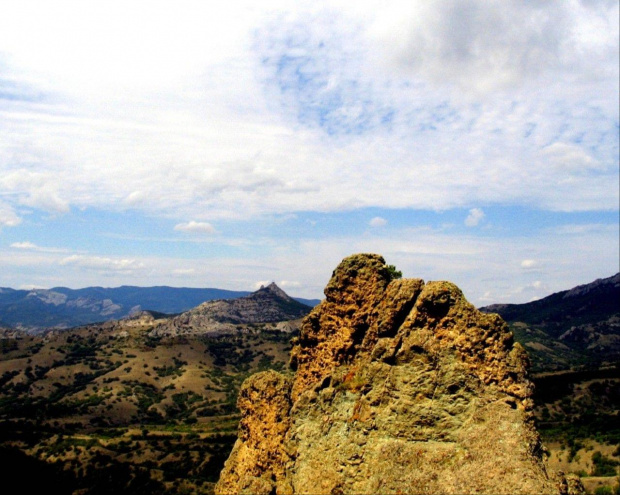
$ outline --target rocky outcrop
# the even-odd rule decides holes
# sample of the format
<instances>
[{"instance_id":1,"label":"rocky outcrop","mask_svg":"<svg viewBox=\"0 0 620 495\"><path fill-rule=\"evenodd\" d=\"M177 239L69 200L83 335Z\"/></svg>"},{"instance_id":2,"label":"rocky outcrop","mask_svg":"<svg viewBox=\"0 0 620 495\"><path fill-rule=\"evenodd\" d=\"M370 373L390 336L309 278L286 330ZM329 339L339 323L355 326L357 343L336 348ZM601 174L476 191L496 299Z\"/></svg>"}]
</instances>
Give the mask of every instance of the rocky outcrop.
<instances>
[{"instance_id":1,"label":"rocky outcrop","mask_svg":"<svg viewBox=\"0 0 620 495\"><path fill-rule=\"evenodd\" d=\"M299 327L295 324L282 324L297 319L307 315L311 308L290 297L275 284L272 283L247 296L233 299L207 301L191 310L163 322L151 332L152 336L203 335L215 336L236 333L241 325L271 323L277 324L279 330L285 331L289 327L294 331Z\"/></svg>"},{"instance_id":2,"label":"rocky outcrop","mask_svg":"<svg viewBox=\"0 0 620 495\"><path fill-rule=\"evenodd\" d=\"M291 364L296 373L290 378L271 371L253 376L243 385L238 402L242 415L238 439L216 487L216 494L308 494L433 493L554 494L580 493L580 483L546 471L543 447L532 423L532 387L527 378L527 357L520 345L515 343L500 316L478 312L452 283L415 280L391 280L391 273L381 256L368 254L347 257L337 268L325 290L326 299L304 319L299 340L291 353Z\"/></svg>"}]
</instances>

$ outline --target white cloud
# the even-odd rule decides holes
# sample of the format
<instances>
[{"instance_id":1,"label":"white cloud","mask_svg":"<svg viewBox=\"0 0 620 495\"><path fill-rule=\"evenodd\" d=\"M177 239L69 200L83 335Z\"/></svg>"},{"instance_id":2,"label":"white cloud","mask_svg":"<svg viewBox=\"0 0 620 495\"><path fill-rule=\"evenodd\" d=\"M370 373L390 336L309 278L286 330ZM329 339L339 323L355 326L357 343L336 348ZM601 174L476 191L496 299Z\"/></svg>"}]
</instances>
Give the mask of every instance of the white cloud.
<instances>
[{"instance_id":1,"label":"white cloud","mask_svg":"<svg viewBox=\"0 0 620 495\"><path fill-rule=\"evenodd\" d=\"M550 288L540 280L536 280L523 286L517 287L512 291L513 297L518 298L524 302L528 302L539 299L548 295L550 295ZM572 288L573 287L568 287L564 289ZM591 282L592 280L587 281Z\"/></svg>"},{"instance_id":2,"label":"white cloud","mask_svg":"<svg viewBox=\"0 0 620 495\"><path fill-rule=\"evenodd\" d=\"M388 224L387 220L381 217L374 217L369 221L369 225L372 227L382 227Z\"/></svg>"},{"instance_id":3,"label":"white cloud","mask_svg":"<svg viewBox=\"0 0 620 495\"><path fill-rule=\"evenodd\" d=\"M0 229L3 227L14 227L20 224L22 220L15 212L13 208L4 202L0 201Z\"/></svg>"},{"instance_id":4,"label":"white cloud","mask_svg":"<svg viewBox=\"0 0 620 495\"><path fill-rule=\"evenodd\" d=\"M282 288L285 289L294 289L302 287L302 285L299 281L281 280L278 285Z\"/></svg>"},{"instance_id":5,"label":"white cloud","mask_svg":"<svg viewBox=\"0 0 620 495\"><path fill-rule=\"evenodd\" d=\"M551 234L581 236L591 233L595 234L604 232L611 233L617 232L617 226L610 224L567 224L549 228L548 231Z\"/></svg>"},{"instance_id":6,"label":"white cloud","mask_svg":"<svg viewBox=\"0 0 620 495\"><path fill-rule=\"evenodd\" d=\"M44 290L48 287L29 284L23 284L18 287L19 290L35 290L40 289Z\"/></svg>"},{"instance_id":7,"label":"white cloud","mask_svg":"<svg viewBox=\"0 0 620 495\"><path fill-rule=\"evenodd\" d=\"M520 266L525 269L532 269L537 267L539 263L535 260L531 259L524 259L523 261L522 259Z\"/></svg>"},{"instance_id":8,"label":"white cloud","mask_svg":"<svg viewBox=\"0 0 620 495\"><path fill-rule=\"evenodd\" d=\"M25 205L56 213L65 213L69 211L69 202L63 199L54 191L46 187L42 187L30 191L28 195L21 202Z\"/></svg>"},{"instance_id":9,"label":"white cloud","mask_svg":"<svg viewBox=\"0 0 620 495\"><path fill-rule=\"evenodd\" d=\"M265 287L272 283L272 280L260 280L262 281L257 281L253 283L253 286L254 290L258 290L262 287Z\"/></svg>"},{"instance_id":10,"label":"white cloud","mask_svg":"<svg viewBox=\"0 0 620 495\"><path fill-rule=\"evenodd\" d=\"M105 8L93 4L15 2L0 20L0 49L7 86L20 88L20 98L0 101L0 193L11 194L10 206L25 205L63 214L72 207L117 210L129 207L174 218L243 218L306 211L331 211L370 207L439 209L500 202L564 210L615 209L618 203L617 142L613 131L617 118L617 42L616 3L481 1L459 3L430 1L379 8L379 2L302 4L233 2L213 11L194 1L174 9L154 3L145 8L115 4ZM454 84L484 89L472 101L447 86ZM100 34L114 29L114 40ZM486 90L504 86L501 94ZM385 50L392 65L384 66Z\"/></svg>"},{"instance_id":11,"label":"white cloud","mask_svg":"<svg viewBox=\"0 0 620 495\"><path fill-rule=\"evenodd\" d=\"M133 191L127 195L124 201L127 205L134 206L143 205L147 199L145 194L141 191Z\"/></svg>"},{"instance_id":12,"label":"white cloud","mask_svg":"<svg viewBox=\"0 0 620 495\"><path fill-rule=\"evenodd\" d=\"M196 273L196 270L193 268L186 268L182 269L176 269L172 271L173 275L177 276L181 276L192 275Z\"/></svg>"},{"instance_id":13,"label":"white cloud","mask_svg":"<svg viewBox=\"0 0 620 495\"><path fill-rule=\"evenodd\" d=\"M485 216L483 210L479 208L474 208L469 210L469 213L464 222L466 226L471 227L478 226L479 224Z\"/></svg>"},{"instance_id":14,"label":"white cloud","mask_svg":"<svg viewBox=\"0 0 620 495\"><path fill-rule=\"evenodd\" d=\"M10 247L18 249L37 250L39 249L39 246L35 245L35 244L28 241L24 241L26 242L16 242L11 244Z\"/></svg>"},{"instance_id":15,"label":"white cloud","mask_svg":"<svg viewBox=\"0 0 620 495\"><path fill-rule=\"evenodd\" d=\"M344 257L356 252L380 252L389 264L394 264L408 278L422 278L426 280L449 280L457 284L474 305L524 302L600 278L609 276L618 271L618 226L614 229L601 229L573 234L567 243L566 234L548 231L532 236L494 238L450 233L455 231L424 229L391 229L378 235L335 236L330 238L301 238L281 240L275 248L259 240L245 240L241 251L192 257L147 256L139 258L125 256L113 257L102 254L66 256L22 249L0 249L0 286L13 287L26 283L44 287L62 286L77 287L101 285L102 275L109 286L130 285L170 285L171 275L188 287L215 287L233 290L254 290L277 279L293 296L319 298L333 270ZM513 260L546 260L533 270L525 269ZM256 255L247 256L248 251Z\"/></svg>"},{"instance_id":16,"label":"white cloud","mask_svg":"<svg viewBox=\"0 0 620 495\"><path fill-rule=\"evenodd\" d=\"M30 166L11 171L0 177L0 190L4 187L18 197L20 204L56 213L65 213L70 210L68 202L60 197L59 191L62 181L57 180L62 176L56 176L50 171L43 171L33 172L29 170ZM7 164L0 163L0 167ZM3 145L0 140L0 147ZM26 157L26 159L31 159L31 157ZM76 169L73 173L78 173Z\"/></svg>"},{"instance_id":17,"label":"white cloud","mask_svg":"<svg viewBox=\"0 0 620 495\"><path fill-rule=\"evenodd\" d=\"M552 166L557 168L561 172L578 173L585 173L591 170L601 169L601 163L594 159L581 148L575 145L556 142L546 147L542 150L542 154Z\"/></svg>"},{"instance_id":18,"label":"white cloud","mask_svg":"<svg viewBox=\"0 0 620 495\"><path fill-rule=\"evenodd\" d=\"M177 224L174 228L174 230L178 231L194 233L212 234L216 232L214 227L210 223L202 222L191 221L189 222Z\"/></svg>"},{"instance_id":19,"label":"white cloud","mask_svg":"<svg viewBox=\"0 0 620 495\"><path fill-rule=\"evenodd\" d=\"M124 218L163 217L182 232L216 234L212 221L303 218L309 212L349 212L366 208L384 208L415 216L415 210L443 210L484 205L487 212L497 205L561 211L618 211L618 1L552 0L545 2L498 0L383 2L378 1L256 2L231 0L218 8L199 1L181 1L173 6L159 2L49 2L25 0L0 7L0 96L0 135L0 226L25 229L18 239L41 239L26 233L35 218L47 236L56 226L36 209L57 214L86 210L94 222L97 214L133 210ZM103 252L59 264L62 258L42 249L7 249L3 278L9 281L32 275L47 263L56 275L28 280L43 285L65 279L97 284L98 267L118 283L132 283L131 266L145 283L165 283L172 272L199 287L212 277L213 285L248 289L257 280L304 280L300 291L316 297L338 260L353 250L378 250L419 269L413 258L421 256L434 273L463 274L459 264L480 265L480 252L499 264L484 269L485 276L503 281L491 293L507 301L514 290L499 267L509 263L520 288L532 282L518 260L546 260L537 267L546 283L553 269L555 280L583 282L581 277L604 271L584 238L595 235L602 251L617 245L617 231L605 226L567 225L526 243L528 249L509 248L512 258L491 251L508 247L499 240L488 250L481 239L441 237L424 231L418 243L408 243L393 235L375 241L373 228L364 233L369 239L341 239L310 215L313 234L331 239L324 243L296 238L261 239L260 252L268 261L255 261L257 240L241 236L224 241L239 256L216 260L221 266L195 270L186 260L110 255ZM162 241L156 234L129 226L138 246ZM218 242L219 235L174 236L164 242ZM473 227L485 222L481 208L473 208L465 222ZM553 246L562 262L548 262L556 252L537 243L567 238L572 240ZM591 253L586 267L574 270L570 260L584 260L583 253ZM472 294L484 294L472 268ZM299 255L300 245L317 248Z\"/></svg>"},{"instance_id":20,"label":"white cloud","mask_svg":"<svg viewBox=\"0 0 620 495\"><path fill-rule=\"evenodd\" d=\"M467 2L448 2L441 0L426 0L422 2L396 3L379 11L373 31L394 64L420 75L436 84L445 85L456 84L460 88L480 94L490 90L520 86L534 79L550 79L559 73L566 76L576 73L595 80L600 74L588 73L593 63L608 62L604 70L614 73L610 60L617 60L618 48L618 7L617 2L596 1L587 2L556 0L541 2L471 0Z\"/></svg>"},{"instance_id":21,"label":"white cloud","mask_svg":"<svg viewBox=\"0 0 620 495\"><path fill-rule=\"evenodd\" d=\"M60 265L70 265L89 270L95 270L104 275L118 273L126 273L130 274L145 267L144 263L135 259L117 258L104 257L100 256L82 255L71 255L60 260Z\"/></svg>"}]
</instances>

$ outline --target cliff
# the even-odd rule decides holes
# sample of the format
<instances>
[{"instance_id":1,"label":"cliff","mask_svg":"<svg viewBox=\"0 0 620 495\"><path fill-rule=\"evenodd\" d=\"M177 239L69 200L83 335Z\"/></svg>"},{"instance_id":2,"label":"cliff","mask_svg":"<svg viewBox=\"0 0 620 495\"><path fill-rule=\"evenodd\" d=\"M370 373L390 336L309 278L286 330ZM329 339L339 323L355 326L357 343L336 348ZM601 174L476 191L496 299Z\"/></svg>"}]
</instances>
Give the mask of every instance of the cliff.
<instances>
[{"instance_id":1,"label":"cliff","mask_svg":"<svg viewBox=\"0 0 620 495\"><path fill-rule=\"evenodd\" d=\"M339 264L325 290L326 299L304 319L299 340L291 352L291 365L296 373L290 377L271 371L251 376L241 388L238 403L242 414L237 441L216 485L216 494L311 494L429 493L558 494L581 493L580 482L546 470L544 451L532 422L532 387L527 377L527 356L498 315L479 313L452 283L393 279L382 257L366 253L346 258Z\"/></svg>"}]
</instances>

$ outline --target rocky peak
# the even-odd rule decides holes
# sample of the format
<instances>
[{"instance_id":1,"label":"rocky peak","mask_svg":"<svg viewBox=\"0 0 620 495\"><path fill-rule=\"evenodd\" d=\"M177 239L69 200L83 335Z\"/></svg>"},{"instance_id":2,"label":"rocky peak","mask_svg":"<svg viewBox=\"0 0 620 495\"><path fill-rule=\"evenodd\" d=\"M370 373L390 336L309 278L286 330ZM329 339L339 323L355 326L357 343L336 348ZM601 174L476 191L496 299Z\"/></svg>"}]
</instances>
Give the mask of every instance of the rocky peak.
<instances>
[{"instance_id":1,"label":"rocky peak","mask_svg":"<svg viewBox=\"0 0 620 495\"><path fill-rule=\"evenodd\" d=\"M284 291L274 282L273 282L266 286L261 286L258 291L245 297L258 297L262 295L267 295L288 301L296 301L291 297Z\"/></svg>"},{"instance_id":2,"label":"rocky peak","mask_svg":"<svg viewBox=\"0 0 620 495\"><path fill-rule=\"evenodd\" d=\"M216 487L217 494L382 493L545 493L554 494L581 493L579 482L547 471L543 449L532 422L532 388L527 376L527 357L498 315L481 313L468 303L459 289L449 282L424 282L419 279L393 280L382 256L363 253L343 259L325 289L326 299L304 319L299 340L291 352L291 364L296 373L291 378L272 371L254 375L242 387L238 403L242 414L238 439Z\"/></svg>"}]
</instances>

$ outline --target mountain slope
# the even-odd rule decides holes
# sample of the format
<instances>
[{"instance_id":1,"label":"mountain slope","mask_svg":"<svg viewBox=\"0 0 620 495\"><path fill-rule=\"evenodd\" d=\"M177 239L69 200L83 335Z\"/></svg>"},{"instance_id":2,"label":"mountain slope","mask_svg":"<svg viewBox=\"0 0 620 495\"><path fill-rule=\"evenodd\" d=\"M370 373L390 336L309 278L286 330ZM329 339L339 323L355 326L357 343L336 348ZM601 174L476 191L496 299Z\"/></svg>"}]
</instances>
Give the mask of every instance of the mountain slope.
<instances>
[{"instance_id":1,"label":"mountain slope","mask_svg":"<svg viewBox=\"0 0 620 495\"><path fill-rule=\"evenodd\" d=\"M620 360L620 272L616 275L554 294L539 300L523 304L498 304L479 308L483 312L500 314L509 324L517 340L526 346L533 362L534 371L546 371L566 369L584 365L599 365Z\"/></svg>"}]
</instances>

